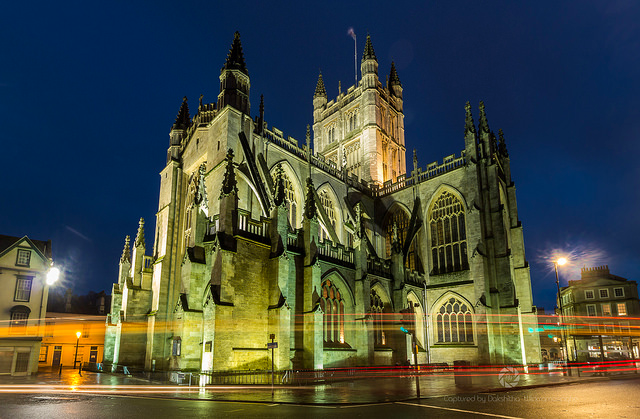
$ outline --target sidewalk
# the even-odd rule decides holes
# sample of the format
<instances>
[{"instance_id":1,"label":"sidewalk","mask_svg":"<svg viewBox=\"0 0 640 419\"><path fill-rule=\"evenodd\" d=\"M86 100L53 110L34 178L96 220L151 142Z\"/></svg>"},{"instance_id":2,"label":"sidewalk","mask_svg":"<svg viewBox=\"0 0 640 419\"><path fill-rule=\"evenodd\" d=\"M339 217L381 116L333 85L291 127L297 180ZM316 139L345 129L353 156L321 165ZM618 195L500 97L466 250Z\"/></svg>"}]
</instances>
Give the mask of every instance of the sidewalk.
<instances>
[{"instance_id":1,"label":"sidewalk","mask_svg":"<svg viewBox=\"0 0 640 419\"><path fill-rule=\"evenodd\" d=\"M409 400L416 398L415 377L409 376L404 377L357 380L326 385L304 386L275 386L273 397L271 386L181 386L160 384L138 378L128 377L118 374L83 372L81 377L76 370L66 369L60 374L49 372L42 372L34 376L14 377L0 375L0 390L9 391L14 388L35 393L62 393L67 392L112 395L136 395L152 397L204 400L258 402L302 404L360 404ZM640 379L640 374L620 374L603 377L590 377L564 376L559 373L521 374L505 384L497 375L480 375L472 376L470 385L464 387L456 386L453 374L420 376L421 398L432 398L450 395L523 389L529 387L556 385L580 382L602 381L612 379Z\"/></svg>"}]
</instances>

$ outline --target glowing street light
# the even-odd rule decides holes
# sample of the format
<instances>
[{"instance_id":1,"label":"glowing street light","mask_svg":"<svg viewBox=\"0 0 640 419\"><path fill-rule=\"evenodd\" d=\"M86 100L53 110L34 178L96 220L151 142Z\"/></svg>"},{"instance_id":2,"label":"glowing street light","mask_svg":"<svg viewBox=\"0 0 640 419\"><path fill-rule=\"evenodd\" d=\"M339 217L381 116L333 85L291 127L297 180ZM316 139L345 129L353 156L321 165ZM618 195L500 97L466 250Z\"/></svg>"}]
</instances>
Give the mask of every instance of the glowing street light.
<instances>
[{"instance_id":1,"label":"glowing street light","mask_svg":"<svg viewBox=\"0 0 640 419\"><path fill-rule=\"evenodd\" d=\"M52 266L49 270L46 277L46 284L50 286L54 284L58 279L60 274L60 270L57 268Z\"/></svg>"},{"instance_id":2,"label":"glowing street light","mask_svg":"<svg viewBox=\"0 0 640 419\"><path fill-rule=\"evenodd\" d=\"M77 360L78 346L79 342L79 338L80 338L82 334L79 330L78 332L76 332L77 341L76 344L74 360L74 370L76 365ZM78 369L78 372L81 376L81 369L82 363L80 362Z\"/></svg>"},{"instance_id":3,"label":"glowing street light","mask_svg":"<svg viewBox=\"0 0 640 419\"><path fill-rule=\"evenodd\" d=\"M563 308L561 295L560 291L558 269L558 265L562 266L567 263L567 258L561 257L553 262L554 264L556 279L557 291L558 305L560 313L560 321L563 325L561 332L563 334L562 339L564 342L564 346L567 365L568 371L568 375L571 375L571 370L568 365L569 359L569 355L567 342L564 324L563 313Z\"/></svg>"}]
</instances>

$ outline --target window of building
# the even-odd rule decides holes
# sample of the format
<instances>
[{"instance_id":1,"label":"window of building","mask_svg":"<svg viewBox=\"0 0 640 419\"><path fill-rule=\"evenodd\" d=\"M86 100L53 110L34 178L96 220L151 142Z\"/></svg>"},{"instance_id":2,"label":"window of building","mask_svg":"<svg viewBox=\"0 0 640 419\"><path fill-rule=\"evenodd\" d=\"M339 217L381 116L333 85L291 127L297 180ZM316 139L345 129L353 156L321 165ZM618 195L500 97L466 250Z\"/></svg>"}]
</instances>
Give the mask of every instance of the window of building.
<instances>
[{"instance_id":1,"label":"window of building","mask_svg":"<svg viewBox=\"0 0 640 419\"><path fill-rule=\"evenodd\" d=\"M611 311L611 305L607 303L608 304L603 304L601 305L602 311L602 315L605 316L611 316L612 312Z\"/></svg>"},{"instance_id":2,"label":"window of building","mask_svg":"<svg viewBox=\"0 0 640 419\"><path fill-rule=\"evenodd\" d=\"M90 333L91 325L88 323L84 323L83 326L82 338L88 338L90 337Z\"/></svg>"},{"instance_id":3,"label":"window of building","mask_svg":"<svg viewBox=\"0 0 640 419\"><path fill-rule=\"evenodd\" d=\"M288 212L289 216L289 221L292 228L298 228L297 219L297 210L299 206L297 202L293 185L289 178L283 173L283 180L285 192L285 199Z\"/></svg>"},{"instance_id":4,"label":"window of building","mask_svg":"<svg viewBox=\"0 0 640 419\"><path fill-rule=\"evenodd\" d=\"M627 316L626 303L619 303L618 302L617 307L618 316Z\"/></svg>"},{"instance_id":5,"label":"window of building","mask_svg":"<svg viewBox=\"0 0 640 419\"><path fill-rule=\"evenodd\" d=\"M606 323L604 324L605 328L605 333L610 334L612 334L614 331L614 327L612 323Z\"/></svg>"},{"instance_id":6,"label":"window of building","mask_svg":"<svg viewBox=\"0 0 640 419\"><path fill-rule=\"evenodd\" d=\"M393 230L394 224L396 225L398 234L398 240L401 248L404 248L406 238L409 227L410 220L409 216L405 211L398 207L397 206L390 216L388 216L384 226L385 235L386 253L387 258L391 257L391 248L393 236ZM409 247L407 256L406 258L405 267L412 270L418 270L418 265L416 251L415 239Z\"/></svg>"},{"instance_id":7,"label":"window of building","mask_svg":"<svg viewBox=\"0 0 640 419\"><path fill-rule=\"evenodd\" d=\"M344 302L341 294L333 281L327 280L322 285L322 295L320 305L324 312L323 327L323 336L325 342L344 343Z\"/></svg>"},{"instance_id":8,"label":"window of building","mask_svg":"<svg viewBox=\"0 0 640 419\"><path fill-rule=\"evenodd\" d=\"M39 360L39 362L47 362L48 348L48 346L46 345L42 345L40 349Z\"/></svg>"},{"instance_id":9,"label":"window of building","mask_svg":"<svg viewBox=\"0 0 640 419\"><path fill-rule=\"evenodd\" d=\"M180 356L181 354L181 338L179 337L173 339L172 352L172 356Z\"/></svg>"},{"instance_id":10,"label":"window of building","mask_svg":"<svg viewBox=\"0 0 640 419\"><path fill-rule=\"evenodd\" d=\"M32 278L18 277L16 283L16 287L14 297L14 301L27 302L30 300L30 296L32 283Z\"/></svg>"},{"instance_id":11,"label":"window of building","mask_svg":"<svg viewBox=\"0 0 640 419\"><path fill-rule=\"evenodd\" d=\"M630 327L629 322L621 322L620 325L620 329L621 333L626 334L628 335L630 332Z\"/></svg>"},{"instance_id":12,"label":"window of building","mask_svg":"<svg viewBox=\"0 0 640 419\"><path fill-rule=\"evenodd\" d=\"M468 305L456 298L451 297L440 308L436 315L437 342L464 343L473 343L473 327L472 314Z\"/></svg>"},{"instance_id":13,"label":"window of building","mask_svg":"<svg viewBox=\"0 0 640 419\"><path fill-rule=\"evenodd\" d=\"M590 316L596 316L596 305L594 304L590 304L588 305L587 306L587 315Z\"/></svg>"},{"instance_id":14,"label":"window of building","mask_svg":"<svg viewBox=\"0 0 640 419\"><path fill-rule=\"evenodd\" d=\"M592 290L585 290L585 298L588 299L594 299L594 291Z\"/></svg>"},{"instance_id":15,"label":"window of building","mask_svg":"<svg viewBox=\"0 0 640 419\"><path fill-rule=\"evenodd\" d=\"M609 296L609 294L608 289L601 289L600 288L599 293L600 298L608 298Z\"/></svg>"},{"instance_id":16,"label":"window of building","mask_svg":"<svg viewBox=\"0 0 640 419\"><path fill-rule=\"evenodd\" d=\"M622 288L614 288L614 296L617 297L624 297L624 289Z\"/></svg>"},{"instance_id":17,"label":"window of building","mask_svg":"<svg viewBox=\"0 0 640 419\"><path fill-rule=\"evenodd\" d=\"M336 221L334 205L332 200L326 190L322 190L319 195L321 203L330 223L335 231L336 225ZM329 237L327 231L323 228L320 232L320 241L324 241Z\"/></svg>"},{"instance_id":18,"label":"window of building","mask_svg":"<svg viewBox=\"0 0 640 419\"><path fill-rule=\"evenodd\" d=\"M465 217L463 206L460 200L448 191L443 191L432 206L429 215L430 232L431 236L432 264L432 274L438 274L469 269L468 268Z\"/></svg>"},{"instance_id":19,"label":"window of building","mask_svg":"<svg viewBox=\"0 0 640 419\"><path fill-rule=\"evenodd\" d=\"M385 335L383 319L384 305L380 297L375 290L371 290L370 299L370 309L372 314L374 326L374 341L375 345L386 345L386 335Z\"/></svg>"},{"instance_id":20,"label":"window of building","mask_svg":"<svg viewBox=\"0 0 640 419\"><path fill-rule=\"evenodd\" d=\"M30 250L18 249L16 264L18 266L23 266L28 267L30 266L30 262L31 252Z\"/></svg>"},{"instance_id":21,"label":"window of building","mask_svg":"<svg viewBox=\"0 0 640 419\"><path fill-rule=\"evenodd\" d=\"M22 334L26 333L26 328L30 311L27 307L23 306L18 306L13 308L12 307L10 318L10 332L13 334Z\"/></svg>"},{"instance_id":22,"label":"window of building","mask_svg":"<svg viewBox=\"0 0 640 419\"><path fill-rule=\"evenodd\" d=\"M591 333L594 334L598 334L599 332L599 328L597 324L589 324L589 328Z\"/></svg>"}]
</instances>

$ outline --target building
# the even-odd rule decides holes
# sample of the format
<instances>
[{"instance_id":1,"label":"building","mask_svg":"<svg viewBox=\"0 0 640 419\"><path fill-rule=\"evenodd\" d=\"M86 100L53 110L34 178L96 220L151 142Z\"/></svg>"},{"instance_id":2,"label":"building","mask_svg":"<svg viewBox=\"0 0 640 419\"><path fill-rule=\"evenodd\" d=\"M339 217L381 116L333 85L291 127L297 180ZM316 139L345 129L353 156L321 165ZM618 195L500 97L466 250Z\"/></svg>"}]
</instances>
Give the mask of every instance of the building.
<instances>
[{"instance_id":1,"label":"building","mask_svg":"<svg viewBox=\"0 0 640 419\"><path fill-rule=\"evenodd\" d=\"M563 348L563 338L564 338L560 324L560 317L556 314L551 315L546 313L544 308L537 307L538 325L537 331L540 337L541 359L542 362L547 362L560 361L564 359ZM531 327L530 332L535 331Z\"/></svg>"},{"instance_id":2,"label":"building","mask_svg":"<svg viewBox=\"0 0 640 419\"><path fill-rule=\"evenodd\" d=\"M99 292L90 292L86 295L74 295L71 289L64 289L59 287L50 291L45 323L45 330L40 353L40 368L57 370L60 366L68 368L78 368L81 363L101 363L103 359L106 313L109 306L110 296L103 291ZM76 336L80 331L80 337Z\"/></svg>"},{"instance_id":3,"label":"building","mask_svg":"<svg viewBox=\"0 0 640 419\"><path fill-rule=\"evenodd\" d=\"M44 331L44 320L46 309L49 285L46 279L52 265L51 241L30 240L26 235L22 238L0 235L0 374L27 375L37 372L41 343Z\"/></svg>"},{"instance_id":4,"label":"building","mask_svg":"<svg viewBox=\"0 0 640 419\"><path fill-rule=\"evenodd\" d=\"M71 313L47 312L45 328L39 360L40 368L51 368L55 370L60 367L79 368L80 364L89 363L100 363L103 359L106 315ZM76 336L80 331L80 337Z\"/></svg>"},{"instance_id":5,"label":"building","mask_svg":"<svg viewBox=\"0 0 640 419\"><path fill-rule=\"evenodd\" d=\"M581 269L581 280L568 281L568 286L562 287L560 292L565 319L569 360L588 361L628 359L640 358L637 331L639 326L640 304L636 282L611 274L608 266Z\"/></svg>"},{"instance_id":6,"label":"building","mask_svg":"<svg viewBox=\"0 0 640 419\"><path fill-rule=\"evenodd\" d=\"M505 139L501 131L497 137L489 127L484 105L480 104L478 126L474 122L469 103L465 108L464 135L459 141L462 152L421 168L414 152L412 172L406 173L402 82L391 62L387 84L381 83L373 43L368 36L361 63L361 80L330 100L320 74L313 97L313 148L310 128L304 145L265 122L262 97L257 117L250 117L250 79L237 32L220 75L220 89L216 103L206 103L201 99L192 117L185 97L171 130L167 161L161 179L154 245L148 256L142 219L132 247L127 235L117 281L113 287L111 311L105 339L105 362L154 370L217 370L270 368L272 358L266 342L278 342L273 358L277 369L298 368L314 369L350 365L390 365L412 359L412 339L415 335L419 362L532 363L540 361L539 336L523 332L523 322L533 314L530 278ZM399 330L404 325L411 335Z\"/></svg>"}]
</instances>

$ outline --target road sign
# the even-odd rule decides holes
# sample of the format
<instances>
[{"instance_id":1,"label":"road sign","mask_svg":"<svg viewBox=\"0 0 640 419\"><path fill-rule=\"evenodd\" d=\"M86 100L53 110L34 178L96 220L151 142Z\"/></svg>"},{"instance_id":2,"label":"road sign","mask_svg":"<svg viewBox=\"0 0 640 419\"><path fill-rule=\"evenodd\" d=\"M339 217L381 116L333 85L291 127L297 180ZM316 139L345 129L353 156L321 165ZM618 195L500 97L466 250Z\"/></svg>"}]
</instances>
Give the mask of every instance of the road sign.
<instances>
[{"instance_id":1,"label":"road sign","mask_svg":"<svg viewBox=\"0 0 640 419\"><path fill-rule=\"evenodd\" d=\"M278 343L276 342L271 342L267 343L267 348L269 349L273 349L278 348Z\"/></svg>"}]
</instances>

